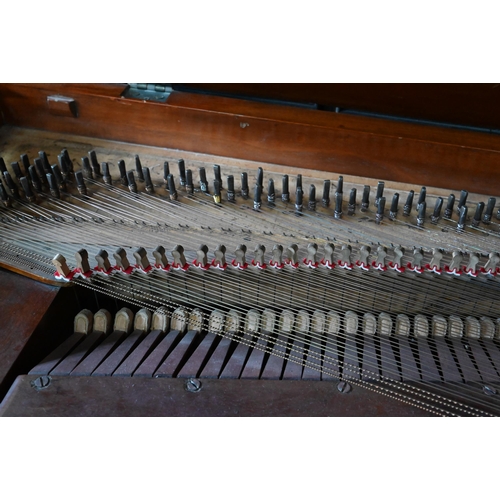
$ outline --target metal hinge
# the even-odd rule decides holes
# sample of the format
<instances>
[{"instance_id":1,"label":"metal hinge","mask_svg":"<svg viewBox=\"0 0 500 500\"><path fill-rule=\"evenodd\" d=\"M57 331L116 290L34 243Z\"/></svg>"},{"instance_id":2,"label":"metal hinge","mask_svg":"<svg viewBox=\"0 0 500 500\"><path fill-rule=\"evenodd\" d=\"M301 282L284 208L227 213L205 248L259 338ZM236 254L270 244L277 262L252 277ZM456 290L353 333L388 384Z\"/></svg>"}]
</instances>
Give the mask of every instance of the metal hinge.
<instances>
[{"instance_id":1,"label":"metal hinge","mask_svg":"<svg viewBox=\"0 0 500 500\"><path fill-rule=\"evenodd\" d=\"M156 84L134 83L130 83L122 94L122 97L146 101L165 102L172 91L172 87L171 84Z\"/></svg>"}]
</instances>

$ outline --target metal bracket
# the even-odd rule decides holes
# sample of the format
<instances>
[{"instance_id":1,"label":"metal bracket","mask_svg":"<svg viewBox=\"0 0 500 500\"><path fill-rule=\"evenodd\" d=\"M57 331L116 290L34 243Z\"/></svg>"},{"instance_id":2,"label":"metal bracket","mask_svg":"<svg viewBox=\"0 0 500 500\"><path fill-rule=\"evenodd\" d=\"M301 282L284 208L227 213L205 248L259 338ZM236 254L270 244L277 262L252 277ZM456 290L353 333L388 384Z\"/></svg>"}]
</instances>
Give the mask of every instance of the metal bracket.
<instances>
[{"instance_id":1,"label":"metal bracket","mask_svg":"<svg viewBox=\"0 0 500 500\"><path fill-rule=\"evenodd\" d=\"M122 94L122 97L126 98L146 101L165 102L173 90L171 84L157 84L135 83L130 83Z\"/></svg>"}]
</instances>

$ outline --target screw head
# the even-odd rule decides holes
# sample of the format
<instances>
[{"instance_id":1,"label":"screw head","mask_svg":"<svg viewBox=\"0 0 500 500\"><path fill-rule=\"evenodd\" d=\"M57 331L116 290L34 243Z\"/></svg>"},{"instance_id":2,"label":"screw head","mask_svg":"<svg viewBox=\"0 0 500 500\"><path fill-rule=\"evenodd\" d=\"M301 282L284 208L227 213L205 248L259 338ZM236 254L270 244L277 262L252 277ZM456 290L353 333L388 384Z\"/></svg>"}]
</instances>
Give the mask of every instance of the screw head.
<instances>
[{"instance_id":1,"label":"screw head","mask_svg":"<svg viewBox=\"0 0 500 500\"><path fill-rule=\"evenodd\" d=\"M337 390L341 393L345 393L343 394L350 392L352 389L351 385L348 382L344 381L340 381L337 386Z\"/></svg>"},{"instance_id":2,"label":"screw head","mask_svg":"<svg viewBox=\"0 0 500 500\"><path fill-rule=\"evenodd\" d=\"M485 394L488 395L492 396L497 394L497 390L492 387L484 385L482 389Z\"/></svg>"},{"instance_id":3,"label":"screw head","mask_svg":"<svg viewBox=\"0 0 500 500\"><path fill-rule=\"evenodd\" d=\"M195 378L189 378L186 382L185 387L188 392L198 392L201 390L202 384L200 380Z\"/></svg>"},{"instance_id":4,"label":"screw head","mask_svg":"<svg viewBox=\"0 0 500 500\"><path fill-rule=\"evenodd\" d=\"M40 376L31 382L31 386L35 389L37 390L41 390L47 388L51 383L51 377L47 375L42 375L44 376Z\"/></svg>"}]
</instances>

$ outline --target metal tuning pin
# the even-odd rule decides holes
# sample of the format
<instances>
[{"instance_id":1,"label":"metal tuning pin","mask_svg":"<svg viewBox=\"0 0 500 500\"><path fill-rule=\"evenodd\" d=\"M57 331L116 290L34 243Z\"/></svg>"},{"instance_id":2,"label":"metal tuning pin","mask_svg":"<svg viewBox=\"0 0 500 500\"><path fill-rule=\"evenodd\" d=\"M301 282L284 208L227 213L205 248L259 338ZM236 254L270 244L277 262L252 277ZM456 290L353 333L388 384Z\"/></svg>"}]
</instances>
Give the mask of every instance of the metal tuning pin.
<instances>
[{"instance_id":1,"label":"metal tuning pin","mask_svg":"<svg viewBox=\"0 0 500 500\"><path fill-rule=\"evenodd\" d=\"M467 214L468 211L467 206L463 205L460 210L459 219L457 226L457 230L458 232L462 232L465 228L466 224Z\"/></svg>"},{"instance_id":2,"label":"metal tuning pin","mask_svg":"<svg viewBox=\"0 0 500 500\"><path fill-rule=\"evenodd\" d=\"M61 152L62 156L63 155L66 165L70 173L74 172L74 166L67 149L63 149Z\"/></svg>"},{"instance_id":3,"label":"metal tuning pin","mask_svg":"<svg viewBox=\"0 0 500 500\"><path fill-rule=\"evenodd\" d=\"M397 217L399 198L399 193L394 193L391 203L391 205L389 213L389 219L394 221Z\"/></svg>"},{"instance_id":4,"label":"metal tuning pin","mask_svg":"<svg viewBox=\"0 0 500 500\"><path fill-rule=\"evenodd\" d=\"M138 192L137 184L136 184L134 172L135 171L131 170L127 172L127 179L129 191L134 194Z\"/></svg>"},{"instance_id":5,"label":"metal tuning pin","mask_svg":"<svg viewBox=\"0 0 500 500\"><path fill-rule=\"evenodd\" d=\"M55 164L51 166L52 173L55 179L57 184L60 191L66 191L66 183L57 164Z\"/></svg>"},{"instance_id":6,"label":"metal tuning pin","mask_svg":"<svg viewBox=\"0 0 500 500\"><path fill-rule=\"evenodd\" d=\"M176 189L174 177L172 174L169 174L168 179L169 194L170 200L174 201L177 200L178 196Z\"/></svg>"},{"instance_id":7,"label":"metal tuning pin","mask_svg":"<svg viewBox=\"0 0 500 500\"><path fill-rule=\"evenodd\" d=\"M282 176L282 201L287 204L290 200L289 183L289 178L286 174Z\"/></svg>"},{"instance_id":8,"label":"metal tuning pin","mask_svg":"<svg viewBox=\"0 0 500 500\"><path fill-rule=\"evenodd\" d=\"M155 267L159 269L168 270L170 266L167 258L165 249L162 245L158 245L152 252L155 259Z\"/></svg>"},{"instance_id":9,"label":"metal tuning pin","mask_svg":"<svg viewBox=\"0 0 500 500\"><path fill-rule=\"evenodd\" d=\"M7 171L7 168L4 160L1 156L0 158L0 171L3 175L3 172Z\"/></svg>"},{"instance_id":10,"label":"metal tuning pin","mask_svg":"<svg viewBox=\"0 0 500 500\"><path fill-rule=\"evenodd\" d=\"M77 188L79 192L82 196L86 196L87 194L87 188L84 179L83 174L80 169L80 171L75 172L75 179L77 184Z\"/></svg>"},{"instance_id":11,"label":"metal tuning pin","mask_svg":"<svg viewBox=\"0 0 500 500\"><path fill-rule=\"evenodd\" d=\"M24 169L24 176L28 178L28 180L30 180L29 173L30 162L29 158L27 154L22 154L20 157L20 159Z\"/></svg>"},{"instance_id":12,"label":"metal tuning pin","mask_svg":"<svg viewBox=\"0 0 500 500\"><path fill-rule=\"evenodd\" d=\"M323 184L322 207L323 206L324 208L328 208L330 204L330 188L331 184L330 180L325 180Z\"/></svg>"},{"instance_id":13,"label":"metal tuning pin","mask_svg":"<svg viewBox=\"0 0 500 500\"><path fill-rule=\"evenodd\" d=\"M224 245L220 244L218 244L214 252L214 258L212 262L212 265L220 269L225 269L227 265L225 255L226 251L226 247Z\"/></svg>"},{"instance_id":14,"label":"metal tuning pin","mask_svg":"<svg viewBox=\"0 0 500 500\"><path fill-rule=\"evenodd\" d=\"M103 178L104 183L110 186L112 185L112 180L110 172L108 163L107 162L103 162L101 165L102 170Z\"/></svg>"},{"instance_id":15,"label":"metal tuning pin","mask_svg":"<svg viewBox=\"0 0 500 500\"><path fill-rule=\"evenodd\" d=\"M69 278L69 277L72 273L67 264L64 256L60 254L56 254L56 255L52 260L53 265L56 267L56 274L57 274L64 278Z\"/></svg>"},{"instance_id":16,"label":"metal tuning pin","mask_svg":"<svg viewBox=\"0 0 500 500\"><path fill-rule=\"evenodd\" d=\"M337 187L336 192L343 194L343 176L339 176L337 184Z\"/></svg>"},{"instance_id":17,"label":"metal tuning pin","mask_svg":"<svg viewBox=\"0 0 500 500\"><path fill-rule=\"evenodd\" d=\"M39 151L39 158L41 159L43 168L45 173L50 173L50 164L48 160L47 154L43 151Z\"/></svg>"},{"instance_id":18,"label":"metal tuning pin","mask_svg":"<svg viewBox=\"0 0 500 500\"><path fill-rule=\"evenodd\" d=\"M254 258L252 261L252 265L262 269L266 268L265 257L265 253L266 249L264 245L258 244L255 249L254 254Z\"/></svg>"},{"instance_id":19,"label":"metal tuning pin","mask_svg":"<svg viewBox=\"0 0 500 500\"><path fill-rule=\"evenodd\" d=\"M376 219L376 223L381 223L384 217L384 214L386 199L385 197L381 197L378 202L377 208Z\"/></svg>"},{"instance_id":20,"label":"metal tuning pin","mask_svg":"<svg viewBox=\"0 0 500 500\"><path fill-rule=\"evenodd\" d=\"M260 166L257 170L256 180L256 184L260 186L261 190L263 190L263 181L264 173L262 168Z\"/></svg>"},{"instance_id":21,"label":"metal tuning pin","mask_svg":"<svg viewBox=\"0 0 500 500\"><path fill-rule=\"evenodd\" d=\"M244 173L241 173L241 196L245 199L247 199L249 195L248 176L246 172L242 172Z\"/></svg>"},{"instance_id":22,"label":"metal tuning pin","mask_svg":"<svg viewBox=\"0 0 500 500\"><path fill-rule=\"evenodd\" d=\"M377 185L376 197L375 198L374 204L377 208L379 203L379 202L383 195L385 184L383 181L379 181Z\"/></svg>"},{"instance_id":23,"label":"metal tuning pin","mask_svg":"<svg viewBox=\"0 0 500 500\"><path fill-rule=\"evenodd\" d=\"M90 162L88 157L83 157L82 159L81 157L82 163L82 170L83 174L86 178L93 179L93 172L91 167Z\"/></svg>"},{"instance_id":24,"label":"metal tuning pin","mask_svg":"<svg viewBox=\"0 0 500 500\"><path fill-rule=\"evenodd\" d=\"M120 178L120 181L123 186L128 187L128 181L127 177L126 166L124 160L119 160L118 162L118 166Z\"/></svg>"},{"instance_id":25,"label":"metal tuning pin","mask_svg":"<svg viewBox=\"0 0 500 500\"><path fill-rule=\"evenodd\" d=\"M221 185L219 180L215 179L214 180L214 192L213 196L214 202L220 204L221 202Z\"/></svg>"},{"instance_id":26,"label":"metal tuning pin","mask_svg":"<svg viewBox=\"0 0 500 500\"><path fill-rule=\"evenodd\" d=\"M424 200L423 202L419 204L418 208L417 221L417 225L418 227L422 227L424 223L425 219L426 211L426 203Z\"/></svg>"},{"instance_id":27,"label":"metal tuning pin","mask_svg":"<svg viewBox=\"0 0 500 500\"><path fill-rule=\"evenodd\" d=\"M151 177L150 173L150 169L147 167L143 167L143 175L145 182L145 189L147 193L152 194L154 193L154 188Z\"/></svg>"},{"instance_id":28,"label":"metal tuning pin","mask_svg":"<svg viewBox=\"0 0 500 500\"><path fill-rule=\"evenodd\" d=\"M115 268L125 272L129 274L131 267L130 263L127 257L126 252L123 248L119 247L117 250L113 255L115 262L116 263Z\"/></svg>"},{"instance_id":29,"label":"metal tuning pin","mask_svg":"<svg viewBox=\"0 0 500 500\"><path fill-rule=\"evenodd\" d=\"M204 194L209 194L209 190L208 183L206 175L206 171L204 167L200 167L199 169L200 187L201 192L206 193Z\"/></svg>"},{"instance_id":30,"label":"metal tuning pin","mask_svg":"<svg viewBox=\"0 0 500 500\"><path fill-rule=\"evenodd\" d=\"M420 192L417 204L417 211L418 211L422 203L424 203L426 200L426 187L422 187Z\"/></svg>"},{"instance_id":31,"label":"metal tuning pin","mask_svg":"<svg viewBox=\"0 0 500 500\"><path fill-rule=\"evenodd\" d=\"M268 184L268 192L267 199L270 206L274 206L276 197L274 184L274 180L273 179L269 179Z\"/></svg>"},{"instance_id":32,"label":"metal tuning pin","mask_svg":"<svg viewBox=\"0 0 500 500\"><path fill-rule=\"evenodd\" d=\"M56 198L60 198L60 193L59 188L54 175L47 173L46 176L48 182L51 195Z\"/></svg>"},{"instance_id":33,"label":"metal tuning pin","mask_svg":"<svg viewBox=\"0 0 500 500\"><path fill-rule=\"evenodd\" d=\"M455 201L455 197L454 194L450 194L447 200L447 203L444 214L444 218L448 219L451 218Z\"/></svg>"},{"instance_id":34,"label":"metal tuning pin","mask_svg":"<svg viewBox=\"0 0 500 500\"><path fill-rule=\"evenodd\" d=\"M99 164L97 160L96 152L93 150L88 153L88 154L90 158L91 167L94 175L96 177L100 177L101 175L101 169Z\"/></svg>"},{"instance_id":35,"label":"metal tuning pin","mask_svg":"<svg viewBox=\"0 0 500 500\"><path fill-rule=\"evenodd\" d=\"M348 209L347 211L348 215L354 215L356 207L356 201L357 189L352 187L349 196Z\"/></svg>"},{"instance_id":36,"label":"metal tuning pin","mask_svg":"<svg viewBox=\"0 0 500 500\"><path fill-rule=\"evenodd\" d=\"M214 176L215 180L219 181L221 191L223 188L223 183L221 173L221 167L218 165L214 165Z\"/></svg>"},{"instance_id":37,"label":"metal tuning pin","mask_svg":"<svg viewBox=\"0 0 500 500\"><path fill-rule=\"evenodd\" d=\"M30 202L34 202L36 201L36 197L32 190L29 182L27 178L25 177L21 177L20 181L25 194L28 201Z\"/></svg>"},{"instance_id":38,"label":"metal tuning pin","mask_svg":"<svg viewBox=\"0 0 500 500\"><path fill-rule=\"evenodd\" d=\"M431 216L431 223L433 224L437 224L441 216L441 214L443 203L443 198L439 196L436 200L434 210L432 215Z\"/></svg>"},{"instance_id":39,"label":"metal tuning pin","mask_svg":"<svg viewBox=\"0 0 500 500\"><path fill-rule=\"evenodd\" d=\"M4 187L2 182L0 180L0 200L6 207L10 207L12 204L11 200L7 192Z\"/></svg>"},{"instance_id":40,"label":"metal tuning pin","mask_svg":"<svg viewBox=\"0 0 500 500\"><path fill-rule=\"evenodd\" d=\"M472 227L478 227L481 221L485 205L484 202L479 202L476 207L476 209L475 214L471 223Z\"/></svg>"},{"instance_id":41,"label":"metal tuning pin","mask_svg":"<svg viewBox=\"0 0 500 500\"><path fill-rule=\"evenodd\" d=\"M169 163L168 161L164 161L163 168L163 178L167 191L168 189L168 176L170 173Z\"/></svg>"},{"instance_id":42,"label":"metal tuning pin","mask_svg":"<svg viewBox=\"0 0 500 500\"><path fill-rule=\"evenodd\" d=\"M303 189L302 182L302 175L300 174L299 173L296 177L296 190L300 188L301 189Z\"/></svg>"},{"instance_id":43,"label":"metal tuning pin","mask_svg":"<svg viewBox=\"0 0 500 500\"><path fill-rule=\"evenodd\" d=\"M233 175L229 175L228 177L227 175L227 201L232 202L236 201L235 200L235 192L234 181L234 177Z\"/></svg>"},{"instance_id":44,"label":"metal tuning pin","mask_svg":"<svg viewBox=\"0 0 500 500\"><path fill-rule=\"evenodd\" d=\"M309 192L308 210L315 211L316 209L316 203L317 205L316 198L316 189L314 185L310 185Z\"/></svg>"},{"instance_id":45,"label":"metal tuning pin","mask_svg":"<svg viewBox=\"0 0 500 500\"><path fill-rule=\"evenodd\" d=\"M486 206L486 208L485 212L483 216L483 223L488 225L491 221L492 216L493 212L496 202L496 198L492 197L490 197Z\"/></svg>"},{"instance_id":46,"label":"metal tuning pin","mask_svg":"<svg viewBox=\"0 0 500 500\"><path fill-rule=\"evenodd\" d=\"M457 213L460 214L461 210L462 207L466 205L468 195L468 191L464 190L462 190L460 196L460 197L457 208Z\"/></svg>"},{"instance_id":47,"label":"metal tuning pin","mask_svg":"<svg viewBox=\"0 0 500 500\"><path fill-rule=\"evenodd\" d=\"M361 212L365 212L368 210L369 204L370 186L368 185L364 185L363 193L362 198L361 209L360 207Z\"/></svg>"},{"instance_id":48,"label":"metal tuning pin","mask_svg":"<svg viewBox=\"0 0 500 500\"><path fill-rule=\"evenodd\" d=\"M262 195L262 187L257 183L255 186L254 190L254 194L253 205L254 210L259 210L261 207L262 199L261 201Z\"/></svg>"},{"instance_id":49,"label":"metal tuning pin","mask_svg":"<svg viewBox=\"0 0 500 500\"><path fill-rule=\"evenodd\" d=\"M97 263L97 267L96 270L103 273L108 274L111 272L112 268L109 259L109 255L107 251L103 249L102 249L95 255L95 259Z\"/></svg>"},{"instance_id":50,"label":"metal tuning pin","mask_svg":"<svg viewBox=\"0 0 500 500\"><path fill-rule=\"evenodd\" d=\"M140 182L144 182L144 178L143 173L141 161L139 157L139 155L135 155L135 169L137 177L137 178Z\"/></svg>"},{"instance_id":51,"label":"metal tuning pin","mask_svg":"<svg viewBox=\"0 0 500 500\"><path fill-rule=\"evenodd\" d=\"M13 180L9 172L6 170L3 174L5 181L6 184L10 191L13 198L18 199L20 198L19 193L18 187L17 186Z\"/></svg>"},{"instance_id":52,"label":"metal tuning pin","mask_svg":"<svg viewBox=\"0 0 500 500\"><path fill-rule=\"evenodd\" d=\"M270 265L275 268L280 269L283 267L283 246L279 244L275 244L273 247L272 254L272 260L270 261Z\"/></svg>"},{"instance_id":53,"label":"metal tuning pin","mask_svg":"<svg viewBox=\"0 0 500 500\"><path fill-rule=\"evenodd\" d=\"M42 192L42 185L39 178L35 168L34 166L30 166L29 169L31 181L33 188L38 192Z\"/></svg>"},{"instance_id":54,"label":"metal tuning pin","mask_svg":"<svg viewBox=\"0 0 500 500\"><path fill-rule=\"evenodd\" d=\"M19 164L17 161L11 163L11 167L14 174L17 179L20 180L21 177L23 177L23 175L20 168Z\"/></svg>"},{"instance_id":55,"label":"metal tuning pin","mask_svg":"<svg viewBox=\"0 0 500 500\"><path fill-rule=\"evenodd\" d=\"M174 267L174 269L180 269L185 270L189 267L188 266L184 253L184 248L180 245L176 245L172 251L171 252L173 259L172 267Z\"/></svg>"},{"instance_id":56,"label":"metal tuning pin","mask_svg":"<svg viewBox=\"0 0 500 500\"><path fill-rule=\"evenodd\" d=\"M75 253L76 266L80 273L84 275L91 273L91 270L89 262L89 258L87 250L83 249L81 249Z\"/></svg>"},{"instance_id":57,"label":"metal tuning pin","mask_svg":"<svg viewBox=\"0 0 500 500\"><path fill-rule=\"evenodd\" d=\"M301 214L303 209L303 192L301 187L297 188L296 193L295 210L297 214Z\"/></svg>"},{"instance_id":58,"label":"metal tuning pin","mask_svg":"<svg viewBox=\"0 0 500 500\"><path fill-rule=\"evenodd\" d=\"M194 193L194 186L193 181L192 170L187 168L186 173L186 191L189 195L193 195Z\"/></svg>"},{"instance_id":59,"label":"metal tuning pin","mask_svg":"<svg viewBox=\"0 0 500 500\"><path fill-rule=\"evenodd\" d=\"M334 217L339 220L342 216L342 209L343 199L342 193L337 191L335 194L335 204Z\"/></svg>"},{"instance_id":60,"label":"metal tuning pin","mask_svg":"<svg viewBox=\"0 0 500 500\"><path fill-rule=\"evenodd\" d=\"M62 174L65 181L69 179L70 175L70 172L65 159L64 155L60 154L59 156L58 154L58 163Z\"/></svg>"},{"instance_id":61,"label":"metal tuning pin","mask_svg":"<svg viewBox=\"0 0 500 500\"><path fill-rule=\"evenodd\" d=\"M415 191L411 190L408 194L407 199L403 208L403 215L407 217L408 216L410 215L412 209L414 196L414 192Z\"/></svg>"},{"instance_id":62,"label":"metal tuning pin","mask_svg":"<svg viewBox=\"0 0 500 500\"><path fill-rule=\"evenodd\" d=\"M39 158L35 158L34 162L34 166L39 179L42 185L46 185L45 171L43 167L43 163L41 159Z\"/></svg>"},{"instance_id":63,"label":"metal tuning pin","mask_svg":"<svg viewBox=\"0 0 500 500\"><path fill-rule=\"evenodd\" d=\"M152 266L151 265L147 256L147 252L144 247L140 247L132 253L136 261L136 268L146 273L150 271Z\"/></svg>"},{"instance_id":64,"label":"metal tuning pin","mask_svg":"<svg viewBox=\"0 0 500 500\"><path fill-rule=\"evenodd\" d=\"M178 160L179 178L179 182L181 187L184 187L186 184L186 172L185 163L183 159Z\"/></svg>"},{"instance_id":65,"label":"metal tuning pin","mask_svg":"<svg viewBox=\"0 0 500 500\"><path fill-rule=\"evenodd\" d=\"M207 269L208 267L208 249L207 245L203 244L202 243L197 251L197 258L194 264L198 267L203 269Z\"/></svg>"}]
</instances>

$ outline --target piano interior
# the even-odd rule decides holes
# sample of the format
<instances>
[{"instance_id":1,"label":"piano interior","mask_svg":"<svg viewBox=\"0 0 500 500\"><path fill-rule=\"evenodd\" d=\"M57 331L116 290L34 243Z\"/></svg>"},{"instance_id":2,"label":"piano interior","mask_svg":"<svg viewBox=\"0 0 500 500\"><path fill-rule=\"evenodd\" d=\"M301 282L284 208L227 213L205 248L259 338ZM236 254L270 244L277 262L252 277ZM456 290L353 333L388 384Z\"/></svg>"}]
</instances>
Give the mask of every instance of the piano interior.
<instances>
[{"instance_id":1,"label":"piano interior","mask_svg":"<svg viewBox=\"0 0 500 500\"><path fill-rule=\"evenodd\" d=\"M450 108L415 108L415 99L437 90L431 86L368 86L363 89L364 100L352 98L354 86L324 86L66 85L0 85L0 266L5 323L0 330L4 359L0 383L2 416L67 416L119 415L273 416L495 416L500 414L500 288L499 204L497 200L499 139L487 115L450 115ZM400 92L408 108L404 110L381 106ZM465 88L451 85L438 90L452 102ZM403 114L418 110L417 121Z\"/></svg>"}]
</instances>

